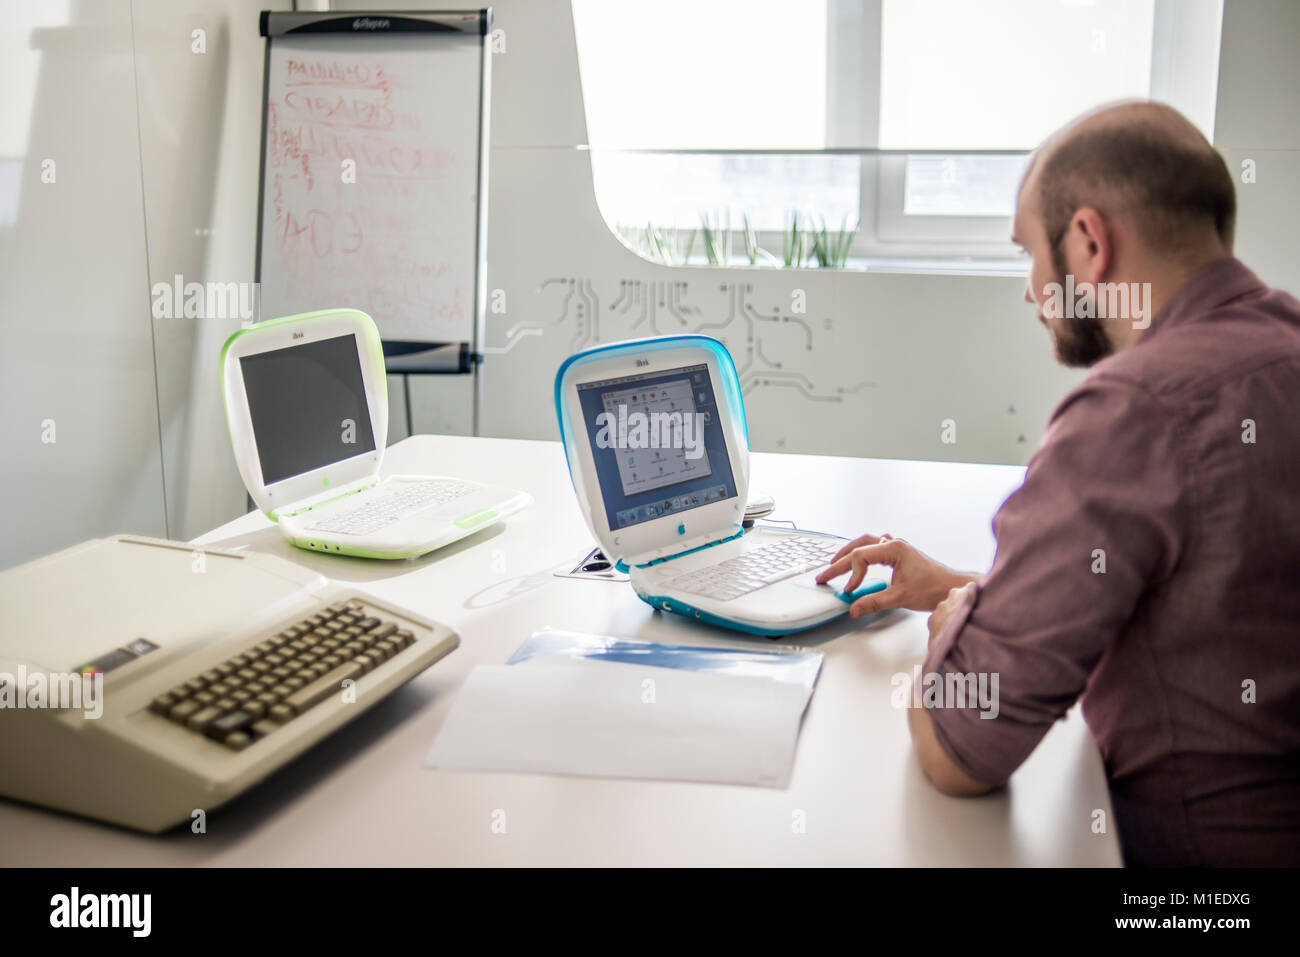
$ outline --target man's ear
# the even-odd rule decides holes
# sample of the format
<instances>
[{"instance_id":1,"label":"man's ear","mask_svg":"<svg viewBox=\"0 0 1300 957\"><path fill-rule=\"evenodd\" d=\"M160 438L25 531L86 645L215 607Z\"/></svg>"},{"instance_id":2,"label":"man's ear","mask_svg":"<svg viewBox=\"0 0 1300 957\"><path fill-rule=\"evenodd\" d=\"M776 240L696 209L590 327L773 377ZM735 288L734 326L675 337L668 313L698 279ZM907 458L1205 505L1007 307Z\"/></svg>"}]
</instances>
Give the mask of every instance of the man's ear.
<instances>
[{"instance_id":1,"label":"man's ear","mask_svg":"<svg viewBox=\"0 0 1300 957\"><path fill-rule=\"evenodd\" d=\"M1102 281L1108 271L1113 251L1113 238L1100 212L1093 207L1081 207L1073 213L1064 242L1067 263L1074 274L1077 282L1096 283Z\"/></svg>"}]
</instances>

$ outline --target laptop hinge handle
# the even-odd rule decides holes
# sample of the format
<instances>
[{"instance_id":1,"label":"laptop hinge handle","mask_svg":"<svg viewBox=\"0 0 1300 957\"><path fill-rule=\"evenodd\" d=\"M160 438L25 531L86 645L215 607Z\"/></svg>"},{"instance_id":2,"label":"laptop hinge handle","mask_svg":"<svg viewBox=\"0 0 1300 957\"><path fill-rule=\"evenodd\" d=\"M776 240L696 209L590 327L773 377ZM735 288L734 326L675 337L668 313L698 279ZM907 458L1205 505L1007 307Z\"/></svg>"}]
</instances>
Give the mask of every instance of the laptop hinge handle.
<instances>
[{"instance_id":1,"label":"laptop hinge handle","mask_svg":"<svg viewBox=\"0 0 1300 957\"><path fill-rule=\"evenodd\" d=\"M317 508L329 503L372 487L378 483L379 479L377 475L370 475L338 487L329 489L311 497L294 502L283 514L292 516Z\"/></svg>"},{"instance_id":2,"label":"laptop hinge handle","mask_svg":"<svg viewBox=\"0 0 1300 957\"><path fill-rule=\"evenodd\" d=\"M664 555L657 554L660 549L627 558L618 564L625 566L647 567L663 563L711 547L733 540L741 536L745 530L741 525L736 524L707 536L702 536L676 543L672 546L675 550L670 554Z\"/></svg>"}]
</instances>

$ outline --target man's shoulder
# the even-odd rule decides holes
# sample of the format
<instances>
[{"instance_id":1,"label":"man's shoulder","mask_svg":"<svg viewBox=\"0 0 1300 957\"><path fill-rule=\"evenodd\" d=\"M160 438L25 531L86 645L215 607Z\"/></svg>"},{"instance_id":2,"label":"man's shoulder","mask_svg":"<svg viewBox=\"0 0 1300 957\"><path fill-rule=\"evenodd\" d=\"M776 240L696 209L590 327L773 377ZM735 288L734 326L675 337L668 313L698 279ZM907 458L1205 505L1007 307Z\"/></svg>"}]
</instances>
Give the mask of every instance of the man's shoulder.
<instances>
[{"instance_id":1,"label":"man's shoulder","mask_svg":"<svg viewBox=\"0 0 1300 957\"><path fill-rule=\"evenodd\" d=\"M1262 286L1260 293L1224 303L1165 328L1153 329L1150 338L1099 362L1058 407L1058 413L1082 395L1100 389L1126 390L1177 409L1200 396L1216 394L1226 383L1243 381L1268 366L1289 365L1300 370L1300 302L1285 292Z\"/></svg>"},{"instance_id":2,"label":"man's shoulder","mask_svg":"<svg viewBox=\"0 0 1300 957\"><path fill-rule=\"evenodd\" d=\"M1164 417L1166 400L1154 386L1162 379L1141 368L1112 362L1117 356L1096 365L1073 387L1066 393L1050 415L1045 443L1066 427L1070 432L1091 431L1102 433L1111 432L1125 422L1155 427Z\"/></svg>"}]
</instances>

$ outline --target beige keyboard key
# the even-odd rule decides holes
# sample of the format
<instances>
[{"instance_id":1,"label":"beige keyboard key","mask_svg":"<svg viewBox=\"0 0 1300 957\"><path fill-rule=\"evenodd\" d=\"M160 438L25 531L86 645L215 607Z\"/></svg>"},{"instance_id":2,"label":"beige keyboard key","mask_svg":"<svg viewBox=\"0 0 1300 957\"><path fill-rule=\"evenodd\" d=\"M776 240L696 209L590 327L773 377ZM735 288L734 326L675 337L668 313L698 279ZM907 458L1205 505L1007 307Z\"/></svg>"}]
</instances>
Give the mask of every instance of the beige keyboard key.
<instances>
[{"instance_id":1,"label":"beige keyboard key","mask_svg":"<svg viewBox=\"0 0 1300 957\"><path fill-rule=\"evenodd\" d=\"M206 707L190 716L186 722L186 726L193 730L201 731L211 722L222 716L222 709L215 707Z\"/></svg>"},{"instance_id":2,"label":"beige keyboard key","mask_svg":"<svg viewBox=\"0 0 1300 957\"><path fill-rule=\"evenodd\" d=\"M202 708L202 703L190 699L182 702L171 709L167 716L172 720L183 723L192 715Z\"/></svg>"},{"instance_id":3,"label":"beige keyboard key","mask_svg":"<svg viewBox=\"0 0 1300 957\"><path fill-rule=\"evenodd\" d=\"M355 662L350 662L329 672L314 682L297 691L286 699L284 704L294 709L296 713L301 713L340 690L341 682L348 679L356 679L363 674L363 667Z\"/></svg>"}]
</instances>

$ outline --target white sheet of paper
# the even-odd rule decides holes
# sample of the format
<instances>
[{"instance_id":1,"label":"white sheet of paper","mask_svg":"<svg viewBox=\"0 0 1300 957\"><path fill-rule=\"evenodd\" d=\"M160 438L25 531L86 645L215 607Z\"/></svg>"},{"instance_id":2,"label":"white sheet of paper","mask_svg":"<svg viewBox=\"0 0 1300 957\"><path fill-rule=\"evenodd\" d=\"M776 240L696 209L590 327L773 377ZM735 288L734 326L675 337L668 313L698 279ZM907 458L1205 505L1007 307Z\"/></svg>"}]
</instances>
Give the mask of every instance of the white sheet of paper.
<instances>
[{"instance_id":1,"label":"white sheet of paper","mask_svg":"<svg viewBox=\"0 0 1300 957\"><path fill-rule=\"evenodd\" d=\"M547 773L725 783L788 787L806 695L804 688L790 682L609 662L548 663L545 667L478 666L465 682L424 763L428 767L464 770Z\"/></svg>"}]
</instances>

